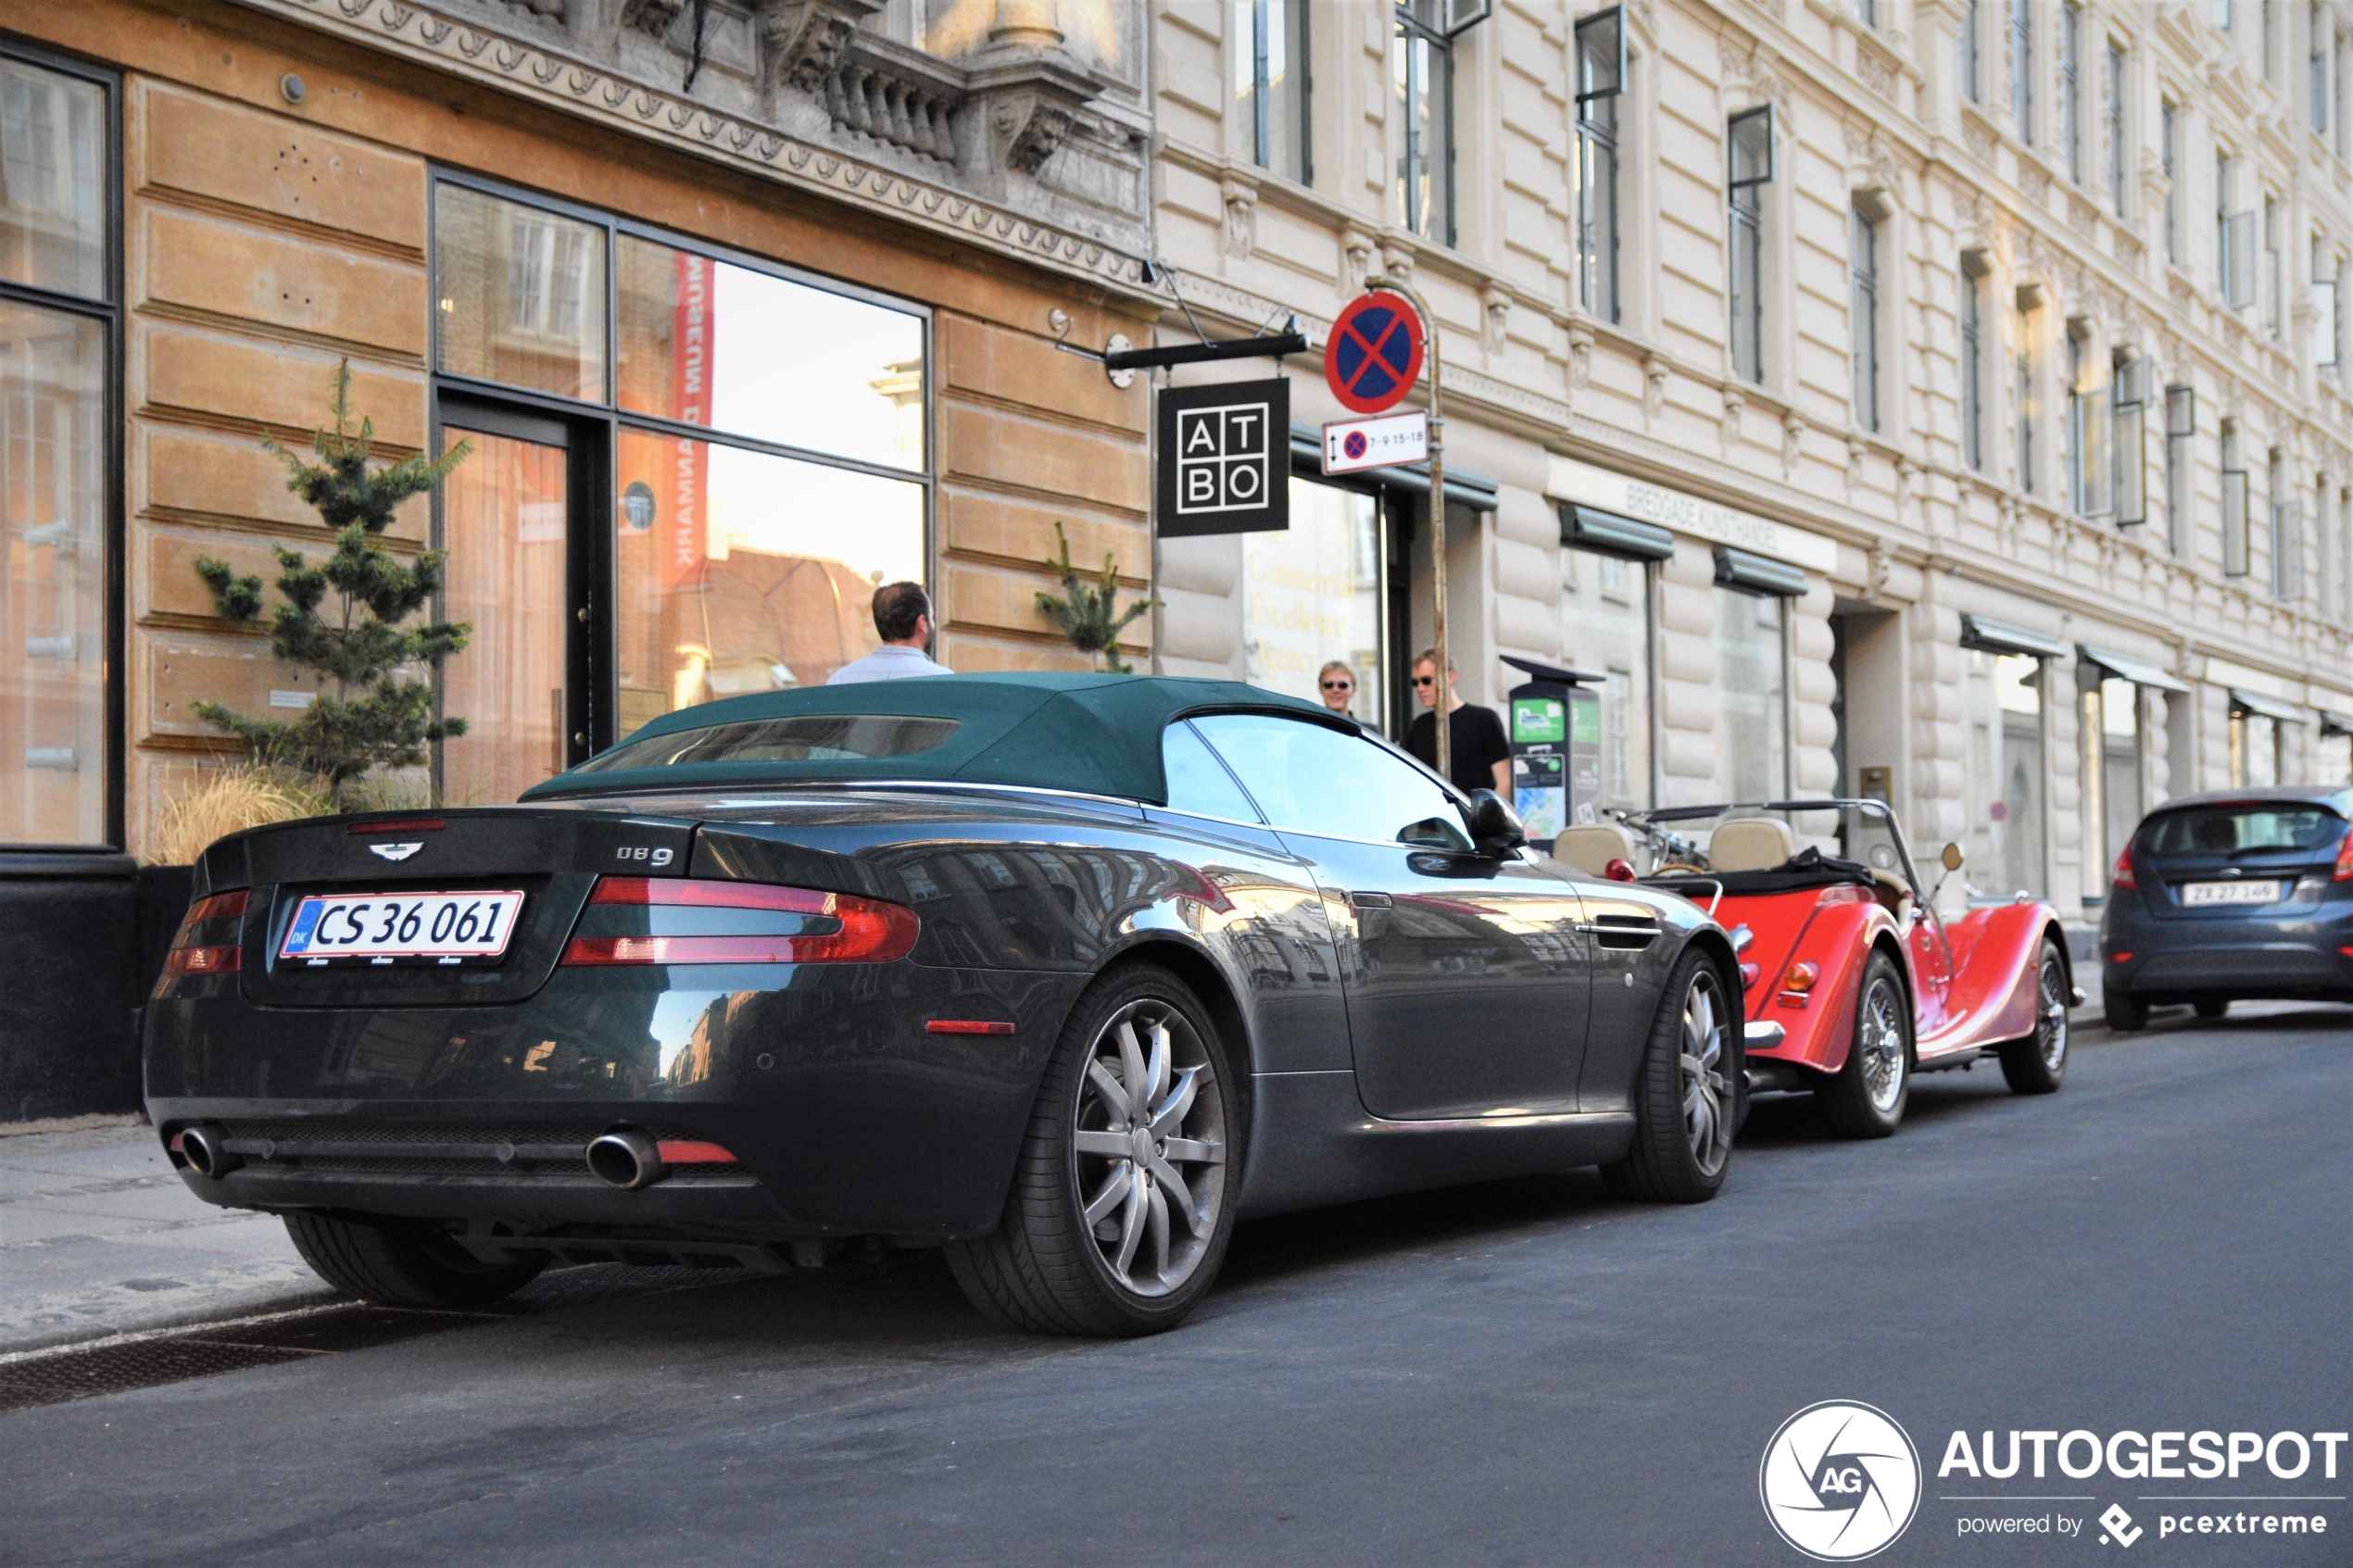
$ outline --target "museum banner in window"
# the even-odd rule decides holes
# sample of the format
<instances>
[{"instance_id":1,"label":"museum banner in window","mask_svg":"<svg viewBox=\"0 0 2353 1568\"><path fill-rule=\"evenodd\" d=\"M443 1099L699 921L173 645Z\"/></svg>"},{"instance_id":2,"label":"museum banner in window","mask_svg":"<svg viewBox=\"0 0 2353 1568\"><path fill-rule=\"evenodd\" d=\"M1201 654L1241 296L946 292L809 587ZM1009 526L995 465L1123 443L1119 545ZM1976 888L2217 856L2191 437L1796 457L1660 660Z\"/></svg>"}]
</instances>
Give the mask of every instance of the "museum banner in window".
<instances>
[{"instance_id":1,"label":"museum banner in window","mask_svg":"<svg viewBox=\"0 0 2353 1568\"><path fill-rule=\"evenodd\" d=\"M619 696L618 733L623 735L669 710L745 693L823 684L833 672L878 646L870 609L874 589L887 581L925 581L925 493L922 484L651 432L623 429L618 449L621 500L616 520ZM682 571L667 508L680 504L673 482L685 467L702 477L701 556Z\"/></svg>"},{"instance_id":2,"label":"museum banner in window","mask_svg":"<svg viewBox=\"0 0 2353 1568\"><path fill-rule=\"evenodd\" d=\"M1289 530L1243 534L1246 678L1252 684L1322 705L1317 674L1329 663L1347 666L1356 685L1348 711L1360 721L1385 731L1387 651L1382 641L1383 552L1378 502L1371 495L1296 478L1290 480Z\"/></svg>"}]
</instances>

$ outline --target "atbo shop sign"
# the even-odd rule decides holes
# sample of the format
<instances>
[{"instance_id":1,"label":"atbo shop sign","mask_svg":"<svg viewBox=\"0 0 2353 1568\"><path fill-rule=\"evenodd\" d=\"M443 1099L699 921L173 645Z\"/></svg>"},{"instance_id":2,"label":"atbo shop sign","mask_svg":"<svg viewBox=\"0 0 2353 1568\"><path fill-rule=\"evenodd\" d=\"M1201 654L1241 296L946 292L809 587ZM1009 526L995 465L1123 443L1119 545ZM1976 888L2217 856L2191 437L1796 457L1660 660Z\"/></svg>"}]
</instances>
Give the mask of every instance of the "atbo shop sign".
<instances>
[{"instance_id":1,"label":"atbo shop sign","mask_svg":"<svg viewBox=\"0 0 2353 1568\"><path fill-rule=\"evenodd\" d=\"M1727 545L1829 574L1837 565L1837 546L1832 539L1572 459L1555 457L1550 458L1546 489L1548 496L1669 529L1680 534Z\"/></svg>"}]
</instances>

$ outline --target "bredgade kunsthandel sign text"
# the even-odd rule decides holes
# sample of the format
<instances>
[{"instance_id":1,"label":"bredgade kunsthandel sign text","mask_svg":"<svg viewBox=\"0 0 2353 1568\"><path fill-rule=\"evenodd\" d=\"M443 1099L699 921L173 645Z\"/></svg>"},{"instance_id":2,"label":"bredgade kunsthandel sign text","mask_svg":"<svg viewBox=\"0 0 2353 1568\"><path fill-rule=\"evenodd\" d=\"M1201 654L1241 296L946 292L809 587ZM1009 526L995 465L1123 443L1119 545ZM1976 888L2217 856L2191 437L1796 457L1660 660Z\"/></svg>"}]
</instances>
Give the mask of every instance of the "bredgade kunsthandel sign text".
<instances>
[{"instance_id":1,"label":"bredgade kunsthandel sign text","mask_svg":"<svg viewBox=\"0 0 2353 1568\"><path fill-rule=\"evenodd\" d=\"M1827 574L1837 565L1837 546L1833 539L1686 495L1634 477L1556 456L1550 458L1546 491L1548 496L1667 528L1675 532L1771 557Z\"/></svg>"}]
</instances>

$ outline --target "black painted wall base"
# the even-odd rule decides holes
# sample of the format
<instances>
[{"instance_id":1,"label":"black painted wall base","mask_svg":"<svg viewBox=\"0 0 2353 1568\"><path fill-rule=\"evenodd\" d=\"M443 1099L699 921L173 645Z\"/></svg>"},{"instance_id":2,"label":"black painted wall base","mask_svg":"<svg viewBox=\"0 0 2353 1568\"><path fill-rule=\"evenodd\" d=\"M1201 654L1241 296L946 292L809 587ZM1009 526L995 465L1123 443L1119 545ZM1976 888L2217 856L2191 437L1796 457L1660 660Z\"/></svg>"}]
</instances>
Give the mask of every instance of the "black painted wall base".
<instances>
[{"instance_id":1,"label":"black painted wall base","mask_svg":"<svg viewBox=\"0 0 2353 1568\"><path fill-rule=\"evenodd\" d=\"M190 868L140 868L127 855L0 851L0 1122L136 1110L141 1102L140 1027L142 1010L188 898Z\"/></svg>"}]
</instances>

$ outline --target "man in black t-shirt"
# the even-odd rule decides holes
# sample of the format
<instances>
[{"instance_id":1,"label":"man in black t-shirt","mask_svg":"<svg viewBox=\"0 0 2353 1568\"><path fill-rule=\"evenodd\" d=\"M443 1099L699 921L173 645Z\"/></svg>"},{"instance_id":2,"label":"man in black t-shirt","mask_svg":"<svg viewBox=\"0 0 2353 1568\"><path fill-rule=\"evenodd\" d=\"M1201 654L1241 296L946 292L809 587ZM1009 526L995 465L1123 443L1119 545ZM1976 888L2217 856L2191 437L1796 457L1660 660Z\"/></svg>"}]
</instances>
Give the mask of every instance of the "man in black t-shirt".
<instances>
[{"instance_id":1,"label":"man in black t-shirt","mask_svg":"<svg viewBox=\"0 0 2353 1568\"><path fill-rule=\"evenodd\" d=\"M1490 788L1508 802L1511 798L1510 747L1503 724L1491 709L1464 702L1454 692L1455 670L1449 664L1445 679L1449 730L1451 780L1464 792ZM1436 768L1436 736L1434 710L1438 701L1436 650L1427 648L1416 659L1413 672L1414 687L1425 710L1413 721L1404 742L1405 750L1429 767Z\"/></svg>"}]
</instances>

